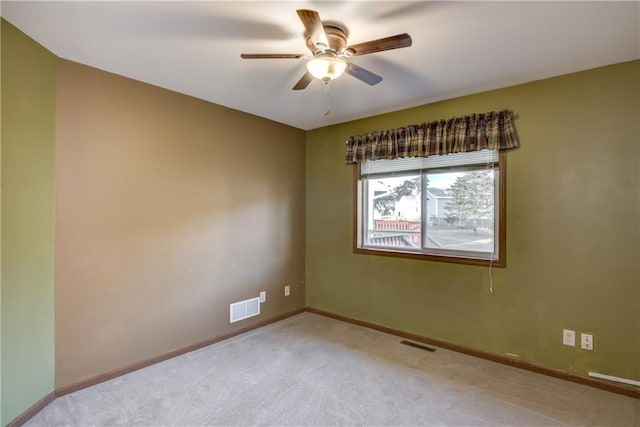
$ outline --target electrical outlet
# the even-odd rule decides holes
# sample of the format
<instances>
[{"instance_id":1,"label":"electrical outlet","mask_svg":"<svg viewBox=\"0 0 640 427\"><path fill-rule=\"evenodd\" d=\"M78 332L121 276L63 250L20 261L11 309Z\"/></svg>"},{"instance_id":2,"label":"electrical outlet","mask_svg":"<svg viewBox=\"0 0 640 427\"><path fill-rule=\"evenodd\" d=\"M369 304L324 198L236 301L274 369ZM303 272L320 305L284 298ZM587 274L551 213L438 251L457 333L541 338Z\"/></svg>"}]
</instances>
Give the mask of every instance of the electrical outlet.
<instances>
[{"instance_id":1,"label":"electrical outlet","mask_svg":"<svg viewBox=\"0 0 640 427\"><path fill-rule=\"evenodd\" d=\"M581 348L587 350L593 350L593 335L589 334L582 333L581 336Z\"/></svg>"},{"instance_id":2,"label":"electrical outlet","mask_svg":"<svg viewBox=\"0 0 640 427\"><path fill-rule=\"evenodd\" d=\"M575 331L566 329L563 329L563 345L571 346L574 347L575 345Z\"/></svg>"},{"instance_id":3,"label":"electrical outlet","mask_svg":"<svg viewBox=\"0 0 640 427\"><path fill-rule=\"evenodd\" d=\"M289 285L285 285L284 288L284 296L289 296L290 294L290 287Z\"/></svg>"},{"instance_id":4,"label":"electrical outlet","mask_svg":"<svg viewBox=\"0 0 640 427\"><path fill-rule=\"evenodd\" d=\"M260 302L262 303L266 302L266 291L261 291L260 294Z\"/></svg>"}]
</instances>

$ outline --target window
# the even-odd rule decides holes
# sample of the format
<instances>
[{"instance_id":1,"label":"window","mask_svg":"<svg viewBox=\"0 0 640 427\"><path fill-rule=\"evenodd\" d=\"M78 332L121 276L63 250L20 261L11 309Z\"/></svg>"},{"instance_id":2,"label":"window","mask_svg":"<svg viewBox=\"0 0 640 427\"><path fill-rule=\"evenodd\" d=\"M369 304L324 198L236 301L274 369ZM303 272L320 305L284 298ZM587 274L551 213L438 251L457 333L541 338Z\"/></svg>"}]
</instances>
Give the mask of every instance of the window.
<instances>
[{"instance_id":1,"label":"window","mask_svg":"<svg viewBox=\"0 0 640 427\"><path fill-rule=\"evenodd\" d=\"M354 241L354 252L426 259L480 265L505 266L505 182L506 156L495 150L479 151L436 156L367 161L356 167L356 211Z\"/></svg>"}]
</instances>

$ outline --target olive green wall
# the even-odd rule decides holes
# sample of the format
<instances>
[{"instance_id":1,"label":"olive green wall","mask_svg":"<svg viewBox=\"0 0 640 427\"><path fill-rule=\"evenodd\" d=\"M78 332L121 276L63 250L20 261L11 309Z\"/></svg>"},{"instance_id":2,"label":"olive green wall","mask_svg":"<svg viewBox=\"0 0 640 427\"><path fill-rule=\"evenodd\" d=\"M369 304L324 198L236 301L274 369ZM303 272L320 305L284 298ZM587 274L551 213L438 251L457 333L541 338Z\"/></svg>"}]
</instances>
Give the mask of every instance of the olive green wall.
<instances>
[{"instance_id":1,"label":"olive green wall","mask_svg":"<svg viewBox=\"0 0 640 427\"><path fill-rule=\"evenodd\" d=\"M515 353L524 361L583 375L593 371L640 381L640 309L639 250L640 232L639 125L640 61L635 61L482 93L310 131L307 136L306 295L307 306L496 354ZM352 253L352 167L344 165L345 139L369 131L506 108L517 113L516 126L523 146L507 155L507 268L493 270L495 294L489 294L489 270L483 267L356 254ZM562 346L562 327L594 334L594 352Z\"/></svg>"},{"instance_id":2,"label":"olive green wall","mask_svg":"<svg viewBox=\"0 0 640 427\"><path fill-rule=\"evenodd\" d=\"M1 26L2 94L2 209L1 272L2 338L2 426L53 390L54 384L54 311L53 287L55 103L57 58L3 19Z\"/></svg>"}]
</instances>

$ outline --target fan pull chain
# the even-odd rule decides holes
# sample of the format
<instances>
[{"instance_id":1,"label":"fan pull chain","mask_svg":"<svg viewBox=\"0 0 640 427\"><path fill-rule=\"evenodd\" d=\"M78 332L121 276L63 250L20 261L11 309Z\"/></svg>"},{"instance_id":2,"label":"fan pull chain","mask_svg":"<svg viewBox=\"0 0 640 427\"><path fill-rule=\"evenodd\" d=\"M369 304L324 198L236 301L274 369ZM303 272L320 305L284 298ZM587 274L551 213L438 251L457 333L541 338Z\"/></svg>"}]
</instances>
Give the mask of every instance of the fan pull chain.
<instances>
[{"instance_id":1,"label":"fan pull chain","mask_svg":"<svg viewBox=\"0 0 640 427\"><path fill-rule=\"evenodd\" d=\"M330 112L330 99L329 94L330 96L329 87L329 80L325 81L324 96L324 117L329 116Z\"/></svg>"}]
</instances>

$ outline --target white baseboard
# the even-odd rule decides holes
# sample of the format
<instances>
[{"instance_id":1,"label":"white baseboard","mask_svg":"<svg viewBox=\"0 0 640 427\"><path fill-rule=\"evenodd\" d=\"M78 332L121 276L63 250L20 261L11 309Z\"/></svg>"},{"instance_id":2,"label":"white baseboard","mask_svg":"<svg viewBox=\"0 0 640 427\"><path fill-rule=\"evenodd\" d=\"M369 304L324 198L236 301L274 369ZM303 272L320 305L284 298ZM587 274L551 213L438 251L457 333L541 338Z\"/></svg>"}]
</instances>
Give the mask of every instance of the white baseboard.
<instances>
[{"instance_id":1,"label":"white baseboard","mask_svg":"<svg viewBox=\"0 0 640 427\"><path fill-rule=\"evenodd\" d=\"M622 383L635 386L640 387L640 381L638 381L607 375L591 372L587 373L591 377L608 380Z\"/></svg>"}]
</instances>

